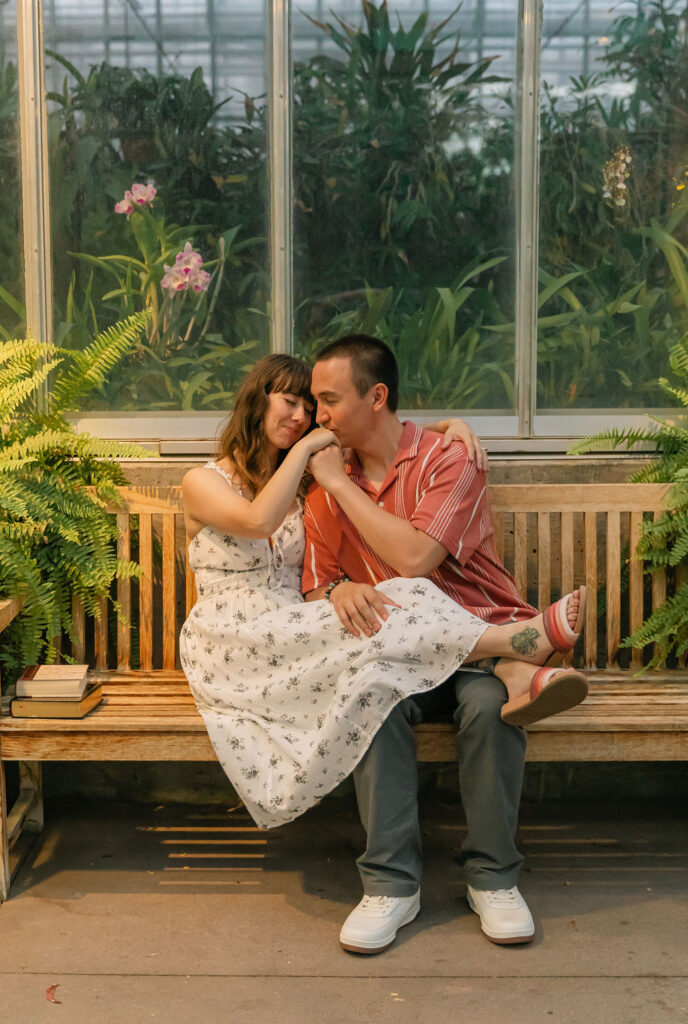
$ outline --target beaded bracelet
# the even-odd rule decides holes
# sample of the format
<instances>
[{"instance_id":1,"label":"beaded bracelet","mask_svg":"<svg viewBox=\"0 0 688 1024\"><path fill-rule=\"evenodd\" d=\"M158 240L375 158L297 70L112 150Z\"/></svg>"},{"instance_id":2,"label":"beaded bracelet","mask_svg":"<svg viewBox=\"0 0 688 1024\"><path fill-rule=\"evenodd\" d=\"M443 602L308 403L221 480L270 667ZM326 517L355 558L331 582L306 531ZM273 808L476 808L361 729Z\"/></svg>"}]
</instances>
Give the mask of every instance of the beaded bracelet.
<instances>
[{"instance_id":1,"label":"beaded bracelet","mask_svg":"<svg viewBox=\"0 0 688 1024\"><path fill-rule=\"evenodd\" d=\"M330 601L332 593L336 587L341 583L350 581L349 577L345 575L342 575L328 584L325 590L323 595L324 599Z\"/></svg>"}]
</instances>

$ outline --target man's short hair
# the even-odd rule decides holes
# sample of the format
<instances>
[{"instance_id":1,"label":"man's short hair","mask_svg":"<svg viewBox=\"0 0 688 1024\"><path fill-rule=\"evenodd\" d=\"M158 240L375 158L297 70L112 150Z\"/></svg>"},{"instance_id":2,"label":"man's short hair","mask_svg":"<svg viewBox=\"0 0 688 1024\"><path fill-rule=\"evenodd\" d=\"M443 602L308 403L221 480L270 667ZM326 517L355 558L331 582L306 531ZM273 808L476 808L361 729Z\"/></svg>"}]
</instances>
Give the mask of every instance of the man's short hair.
<instances>
[{"instance_id":1,"label":"man's short hair","mask_svg":"<svg viewBox=\"0 0 688 1024\"><path fill-rule=\"evenodd\" d=\"M388 390L387 406L391 412L397 412L399 397L399 378L398 367L395 356L389 347L379 339L365 334L350 334L327 344L316 356L316 363L340 357L350 358L352 378L355 388L361 398L377 383L384 383Z\"/></svg>"}]
</instances>

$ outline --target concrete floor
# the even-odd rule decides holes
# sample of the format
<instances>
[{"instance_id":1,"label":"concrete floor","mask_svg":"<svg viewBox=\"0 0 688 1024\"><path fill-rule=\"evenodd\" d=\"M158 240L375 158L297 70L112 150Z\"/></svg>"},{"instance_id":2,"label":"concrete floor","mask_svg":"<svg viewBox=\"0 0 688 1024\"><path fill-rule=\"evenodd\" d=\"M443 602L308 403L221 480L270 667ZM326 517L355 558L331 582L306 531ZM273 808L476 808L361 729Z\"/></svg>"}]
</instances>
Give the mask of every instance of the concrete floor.
<instances>
[{"instance_id":1,"label":"concrete floor","mask_svg":"<svg viewBox=\"0 0 688 1024\"><path fill-rule=\"evenodd\" d=\"M522 809L520 842L527 859L520 886L536 918L536 940L528 947L496 947L481 935L477 917L468 910L455 856L463 835L460 810L451 803L432 802L424 808L426 866L421 914L389 951L376 957L351 956L337 946L339 925L360 894L354 860L362 839L351 799L331 799L295 823L269 833L258 833L241 808L101 804L49 806L45 830L19 872L10 901L0 907L0 1023L86 1022L90 1024L138 1024L154 1020L175 1024L355 1022L513 1024L565 1021L571 1024L667 1024L688 1021L688 821L678 808L636 804L534 805ZM60 1005L49 1002L45 992L53 985Z\"/></svg>"}]
</instances>

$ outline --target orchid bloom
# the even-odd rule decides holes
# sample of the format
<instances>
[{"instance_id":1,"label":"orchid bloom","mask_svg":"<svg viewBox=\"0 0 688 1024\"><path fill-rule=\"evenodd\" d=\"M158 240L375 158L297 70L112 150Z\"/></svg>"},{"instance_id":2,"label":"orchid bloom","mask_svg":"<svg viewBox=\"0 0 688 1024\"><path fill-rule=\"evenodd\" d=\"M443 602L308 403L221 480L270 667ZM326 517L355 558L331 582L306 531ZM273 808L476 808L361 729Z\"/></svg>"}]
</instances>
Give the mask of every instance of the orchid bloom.
<instances>
[{"instance_id":1,"label":"orchid bloom","mask_svg":"<svg viewBox=\"0 0 688 1024\"><path fill-rule=\"evenodd\" d=\"M207 290L211 278L210 274L202 269L202 255L194 249L188 240L183 250L176 254L175 261L172 266L164 265L165 274L162 279L161 286L173 294L191 289L196 292L203 292Z\"/></svg>"},{"instance_id":2,"label":"orchid bloom","mask_svg":"<svg viewBox=\"0 0 688 1024\"><path fill-rule=\"evenodd\" d=\"M130 189L126 190L123 199L115 205L115 213L126 214L128 218L136 207L152 206L158 190L152 184L134 183Z\"/></svg>"},{"instance_id":3,"label":"orchid bloom","mask_svg":"<svg viewBox=\"0 0 688 1024\"><path fill-rule=\"evenodd\" d=\"M151 184L134 183L130 191L124 194L127 196L136 204L140 206L152 206L157 192L155 186Z\"/></svg>"},{"instance_id":4,"label":"orchid bloom","mask_svg":"<svg viewBox=\"0 0 688 1024\"><path fill-rule=\"evenodd\" d=\"M123 199L117 203L116 203L114 208L116 213L130 215L134 208L133 204L129 198L127 198L128 192Z\"/></svg>"},{"instance_id":5,"label":"orchid bloom","mask_svg":"<svg viewBox=\"0 0 688 1024\"><path fill-rule=\"evenodd\" d=\"M187 289L188 283L188 279L185 273L176 264L171 266L164 264L165 273L161 281L161 287L168 290L173 294Z\"/></svg>"}]
</instances>

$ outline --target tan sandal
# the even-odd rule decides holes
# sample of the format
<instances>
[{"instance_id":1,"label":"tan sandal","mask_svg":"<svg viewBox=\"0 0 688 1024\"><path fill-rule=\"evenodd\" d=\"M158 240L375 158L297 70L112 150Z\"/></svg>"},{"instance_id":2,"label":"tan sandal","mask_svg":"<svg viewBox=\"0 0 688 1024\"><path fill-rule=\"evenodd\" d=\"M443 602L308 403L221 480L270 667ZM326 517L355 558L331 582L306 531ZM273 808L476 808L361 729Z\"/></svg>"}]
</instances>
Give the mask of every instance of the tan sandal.
<instances>
[{"instance_id":1,"label":"tan sandal","mask_svg":"<svg viewBox=\"0 0 688 1024\"><path fill-rule=\"evenodd\" d=\"M529 692L508 701L502 706L501 718L510 725L526 726L569 709L581 703L588 695L588 684L586 678L578 670L547 667L537 669L531 681Z\"/></svg>"}]
</instances>

